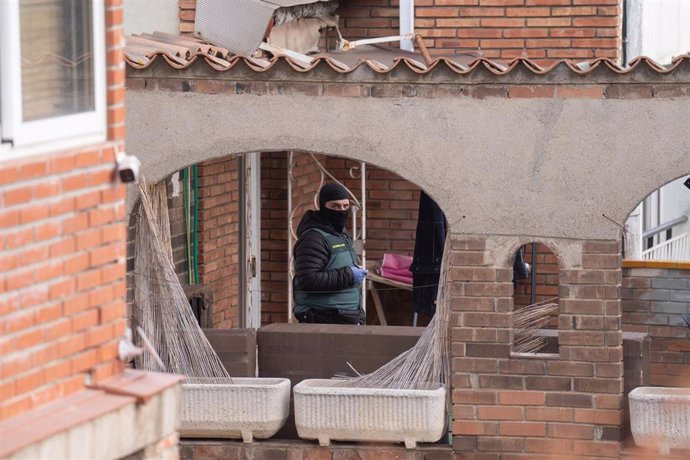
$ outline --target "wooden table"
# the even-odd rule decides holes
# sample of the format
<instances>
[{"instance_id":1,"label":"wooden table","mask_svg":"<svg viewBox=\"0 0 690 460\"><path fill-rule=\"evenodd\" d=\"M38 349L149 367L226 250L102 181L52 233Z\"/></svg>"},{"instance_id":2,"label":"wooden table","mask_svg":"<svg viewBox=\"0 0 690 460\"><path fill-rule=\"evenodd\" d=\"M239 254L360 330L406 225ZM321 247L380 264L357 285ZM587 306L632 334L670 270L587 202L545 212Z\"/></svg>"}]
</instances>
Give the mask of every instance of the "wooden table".
<instances>
[{"instance_id":1,"label":"wooden table","mask_svg":"<svg viewBox=\"0 0 690 460\"><path fill-rule=\"evenodd\" d=\"M413 291L413 285L383 277L375 273L374 269L370 269L366 278L367 282L367 289L371 292L373 300L381 325L387 325L387 321L383 309L380 297L376 287L377 283L409 291Z\"/></svg>"}]
</instances>

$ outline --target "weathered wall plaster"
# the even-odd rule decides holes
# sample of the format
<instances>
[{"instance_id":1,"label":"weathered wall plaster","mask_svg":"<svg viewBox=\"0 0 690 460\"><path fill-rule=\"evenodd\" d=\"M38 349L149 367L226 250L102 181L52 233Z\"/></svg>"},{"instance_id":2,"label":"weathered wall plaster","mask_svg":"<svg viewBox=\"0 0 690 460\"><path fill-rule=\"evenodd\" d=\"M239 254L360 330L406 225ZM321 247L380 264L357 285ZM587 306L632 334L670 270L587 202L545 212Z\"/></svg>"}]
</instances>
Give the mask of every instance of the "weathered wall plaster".
<instances>
[{"instance_id":1,"label":"weathered wall plaster","mask_svg":"<svg viewBox=\"0 0 690 460\"><path fill-rule=\"evenodd\" d=\"M137 155L143 162L142 172L155 182L190 164L235 152L301 150L358 159L386 168L425 189L445 210L454 232L465 233L589 239L618 239L620 229L615 222L623 223L632 209L652 190L690 171L690 135L685 122L690 116L690 106L685 99L545 99L467 98L356 98L273 95L259 96L128 90L127 97L128 153Z\"/></svg>"},{"instance_id":2,"label":"weathered wall plaster","mask_svg":"<svg viewBox=\"0 0 690 460\"><path fill-rule=\"evenodd\" d=\"M179 0L124 0L124 28L126 34L130 34L151 33L157 31L178 35L179 29Z\"/></svg>"}]
</instances>

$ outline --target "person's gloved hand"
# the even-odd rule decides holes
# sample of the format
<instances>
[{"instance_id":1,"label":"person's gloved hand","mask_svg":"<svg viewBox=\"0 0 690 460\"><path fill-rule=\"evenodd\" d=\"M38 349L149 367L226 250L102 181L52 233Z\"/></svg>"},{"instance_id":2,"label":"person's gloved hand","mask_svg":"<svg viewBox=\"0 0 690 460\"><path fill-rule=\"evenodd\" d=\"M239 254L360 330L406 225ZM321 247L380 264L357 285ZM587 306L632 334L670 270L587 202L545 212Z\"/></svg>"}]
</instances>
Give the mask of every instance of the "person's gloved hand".
<instances>
[{"instance_id":1,"label":"person's gloved hand","mask_svg":"<svg viewBox=\"0 0 690 460\"><path fill-rule=\"evenodd\" d=\"M350 268L352 271L354 277L355 283L356 284L360 284L367 275L368 274L368 270L360 268L356 266L351 266Z\"/></svg>"}]
</instances>

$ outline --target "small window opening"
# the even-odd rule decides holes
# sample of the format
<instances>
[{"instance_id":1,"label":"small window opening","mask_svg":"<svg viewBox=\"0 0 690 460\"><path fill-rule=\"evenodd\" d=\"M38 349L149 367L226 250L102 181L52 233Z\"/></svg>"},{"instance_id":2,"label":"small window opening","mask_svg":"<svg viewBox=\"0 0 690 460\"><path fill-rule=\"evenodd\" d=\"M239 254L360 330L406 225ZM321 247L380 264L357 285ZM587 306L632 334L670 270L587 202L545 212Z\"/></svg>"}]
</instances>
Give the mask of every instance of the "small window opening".
<instances>
[{"instance_id":1,"label":"small window opening","mask_svg":"<svg viewBox=\"0 0 690 460\"><path fill-rule=\"evenodd\" d=\"M514 313L513 324L514 330L513 353L521 355L546 354L558 354L558 322L559 268L557 256L545 245L538 243L531 243L522 246L514 255L513 270L514 296Z\"/></svg>"}]
</instances>

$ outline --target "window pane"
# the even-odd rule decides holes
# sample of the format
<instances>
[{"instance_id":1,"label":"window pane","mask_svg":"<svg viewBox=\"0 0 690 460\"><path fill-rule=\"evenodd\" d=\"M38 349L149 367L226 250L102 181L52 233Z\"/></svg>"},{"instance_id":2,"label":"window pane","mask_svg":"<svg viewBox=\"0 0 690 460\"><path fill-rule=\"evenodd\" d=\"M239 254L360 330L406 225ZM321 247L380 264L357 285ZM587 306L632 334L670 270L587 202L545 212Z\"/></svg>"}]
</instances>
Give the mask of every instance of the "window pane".
<instances>
[{"instance_id":1,"label":"window pane","mask_svg":"<svg viewBox=\"0 0 690 460\"><path fill-rule=\"evenodd\" d=\"M92 9L90 0L20 0L20 11L22 76L23 120L30 121L90 111L95 109L92 30Z\"/></svg>"}]
</instances>

